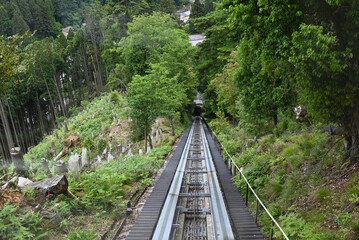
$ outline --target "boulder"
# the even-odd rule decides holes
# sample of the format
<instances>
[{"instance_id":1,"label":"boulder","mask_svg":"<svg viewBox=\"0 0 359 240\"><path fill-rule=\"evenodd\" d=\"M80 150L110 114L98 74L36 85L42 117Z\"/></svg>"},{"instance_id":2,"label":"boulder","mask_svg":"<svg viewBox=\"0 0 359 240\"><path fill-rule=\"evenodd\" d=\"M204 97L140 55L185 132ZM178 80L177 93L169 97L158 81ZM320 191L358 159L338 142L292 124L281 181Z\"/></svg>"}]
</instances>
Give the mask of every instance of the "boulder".
<instances>
[{"instance_id":1,"label":"boulder","mask_svg":"<svg viewBox=\"0 0 359 240\"><path fill-rule=\"evenodd\" d=\"M42 226L48 229L55 229L59 227L60 227L61 220L57 214L54 211L46 209L42 209L44 210L40 210L40 215L39 215L42 220Z\"/></svg>"},{"instance_id":2,"label":"boulder","mask_svg":"<svg viewBox=\"0 0 359 240\"><path fill-rule=\"evenodd\" d=\"M19 177L18 180L18 184L17 186L21 188L24 187L29 184L30 184L34 182L32 181L31 180L27 178Z\"/></svg>"},{"instance_id":3,"label":"boulder","mask_svg":"<svg viewBox=\"0 0 359 240\"><path fill-rule=\"evenodd\" d=\"M68 181L65 175L61 175L61 176L51 178L47 178L40 181L34 182L26 185L25 188L37 190L44 194L46 196L51 195L49 194L58 195L62 193L66 194L68 189Z\"/></svg>"},{"instance_id":4,"label":"boulder","mask_svg":"<svg viewBox=\"0 0 359 240\"><path fill-rule=\"evenodd\" d=\"M345 133L345 132L343 127L339 127L327 125L322 127L323 131L327 132L331 135L344 135Z\"/></svg>"}]
</instances>

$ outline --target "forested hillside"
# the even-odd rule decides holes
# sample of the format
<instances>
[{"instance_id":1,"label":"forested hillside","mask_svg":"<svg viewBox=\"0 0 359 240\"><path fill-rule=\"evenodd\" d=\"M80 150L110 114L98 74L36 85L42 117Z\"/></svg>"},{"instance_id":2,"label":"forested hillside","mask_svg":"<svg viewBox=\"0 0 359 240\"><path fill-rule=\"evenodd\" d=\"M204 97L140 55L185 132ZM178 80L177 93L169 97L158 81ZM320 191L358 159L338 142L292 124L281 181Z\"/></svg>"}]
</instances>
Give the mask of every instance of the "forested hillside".
<instances>
[{"instance_id":1,"label":"forested hillside","mask_svg":"<svg viewBox=\"0 0 359 240\"><path fill-rule=\"evenodd\" d=\"M358 197L359 189L355 184L358 178L358 109L359 104L358 45L358 2L350 0L290 1L283 0L271 1L251 0L247 1L225 0L218 3L215 11L194 21L196 28L205 33L206 40L199 45L199 53L196 57L196 74L202 91L206 100L204 114L208 118L212 118L210 125L236 162L243 170L252 185L277 219L290 239L358 239ZM264 232L269 235L269 219L264 213L260 221ZM246 192L244 180L236 176L235 180L244 196ZM284 239L278 230L274 235L277 239ZM252 210L255 211L255 199L252 195Z\"/></svg>"},{"instance_id":2,"label":"forested hillside","mask_svg":"<svg viewBox=\"0 0 359 240\"><path fill-rule=\"evenodd\" d=\"M272 121L274 128L278 123L279 116L291 114L295 106L303 104L315 121L326 123L336 123L344 128L346 139L351 144L351 156L354 161L358 152L358 92L358 46L357 41L359 29L357 23L358 5L356 1L347 0L331 1L327 0L317 1L295 2L282 0L274 1L235 1L227 0L221 2L217 7L216 11L196 21L197 27L205 32L206 40L200 47L197 68L197 75L201 82L201 87L206 93L206 116L214 116L216 111L221 110L232 119L246 119L252 122L267 121ZM218 85L231 78L237 92L230 96ZM232 52L237 66L229 61Z\"/></svg>"},{"instance_id":3,"label":"forested hillside","mask_svg":"<svg viewBox=\"0 0 359 240\"><path fill-rule=\"evenodd\" d=\"M50 131L72 113L72 108L80 105L82 100L92 99L96 96L100 96L102 92L111 90L126 91L133 74L145 74L152 64L162 61L167 61L177 72L171 72L171 78L176 74L181 74L181 82L192 81L187 68L191 65L177 66L174 62L191 63L184 59L192 57L187 50L189 44L177 43L178 49L167 47L181 39L187 40L186 35L179 32L172 36L177 39L157 39L156 34L163 30L167 34L173 28L177 28L175 19L161 19L160 14L153 15L152 19L156 19L158 26L146 33L140 34L154 40L138 42L138 31L146 27L145 21L139 22L132 31L128 23L138 16L158 11L162 13L172 13L179 2L167 1L14 1L5 1L0 4L1 18L1 51L6 52L8 47L15 49L22 54L21 59L15 63L20 67L14 75L6 69L2 69L2 90L1 115L3 125L1 137L1 147L5 161L10 158L9 151L13 146L21 146L24 153L31 146L39 142L44 134ZM16 33L22 34L26 31L33 33L31 38L23 39L12 39L13 43L9 47L9 39L5 38ZM68 26L73 26L66 36L61 33L61 29ZM174 54L183 54L183 58L176 58ZM166 47L168 48L160 51L156 48ZM19 47L26 49L25 53L20 51ZM10 61L18 56L9 56ZM132 48L131 44L138 47ZM155 47L156 51L151 50Z\"/></svg>"},{"instance_id":4,"label":"forested hillside","mask_svg":"<svg viewBox=\"0 0 359 240\"><path fill-rule=\"evenodd\" d=\"M0 238L48 238L52 233L59 238L74 239L94 239L110 232L109 225L125 215L124 204L139 190L151 185L151 178L161 166L172 145L189 122L195 106L193 101L198 91L205 99L202 114L235 161L243 170L256 191L291 239L359 239L359 189L357 185L359 149L359 2L355 0L312 0L306 1L268 0L140 0L65 0L0 0L0 167L1 186L0 197ZM68 170L69 193L52 201L40 198L42 210L54 212L58 218L55 229L42 222L43 216L28 214L21 218L25 211L34 212L37 199L32 191L20 190L10 182L15 175L25 176L34 181L61 175L57 163L69 166L72 155L83 153L85 147L89 162L79 171ZM26 153L22 166L14 164L10 152L15 147L21 147L21 152ZM269 219L261 213L259 223L265 236L269 236ZM205 40L193 47L188 40L189 34L204 34ZM175 14L190 12L189 22L182 22ZM236 176L234 181L245 195L244 182ZM7 226L16 225L19 235L15 235ZM251 210L256 206L253 196L249 198ZM277 230L274 234L275 239L283 239ZM42 157L47 160L49 166L42 165Z\"/></svg>"}]
</instances>

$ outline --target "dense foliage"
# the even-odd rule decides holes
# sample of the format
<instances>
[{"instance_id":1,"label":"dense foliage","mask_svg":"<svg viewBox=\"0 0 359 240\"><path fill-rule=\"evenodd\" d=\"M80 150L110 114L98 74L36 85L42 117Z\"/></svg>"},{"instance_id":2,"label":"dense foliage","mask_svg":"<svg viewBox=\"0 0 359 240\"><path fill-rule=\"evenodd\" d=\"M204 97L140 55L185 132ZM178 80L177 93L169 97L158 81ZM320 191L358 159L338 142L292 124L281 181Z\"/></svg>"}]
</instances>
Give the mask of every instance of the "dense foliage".
<instances>
[{"instance_id":1,"label":"dense foliage","mask_svg":"<svg viewBox=\"0 0 359 240\"><path fill-rule=\"evenodd\" d=\"M167 62L165 69L170 72L171 78L178 74L179 82L188 83L185 94L191 98L194 93L194 82L191 74L190 59L192 55L188 45L187 35L179 30L173 15L162 15L166 13L173 14L175 5L173 0L151 1L90 1L20 0L0 2L0 8L2 20L0 24L1 46L13 46L15 55L11 56L5 52L6 48L1 47L2 55L9 64L0 64L5 68L1 75L2 89L7 85L7 90L2 92L0 113L3 124L0 145L5 164L10 161L9 149L15 146L20 146L25 153L29 147L39 142L44 134L48 133L66 117L72 115L72 109L80 105L82 100L90 100L111 89L126 92L134 74L146 75L148 67L137 68L136 66L146 65L154 63ZM136 47L131 51L132 44L144 44L135 42L143 38L135 35L144 29L148 29L147 34L152 34L153 43L157 42L155 49L160 50L149 55L153 60L148 58L142 63L142 55L150 53L145 51L141 51ZM29 33L14 40L5 37L14 33L24 33L29 30L36 32L31 40L23 41ZM32 56L31 60L27 61L29 68L25 69L25 65L21 60L26 53ZM177 108L176 111L184 111L189 101L184 101L181 108ZM143 16L154 12L158 11L151 18ZM166 35L173 36L172 40L166 41ZM130 23L136 16L141 16L134 23ZM138 24L141 18L144 25ZM152 28L147 28L151 22ZM178 47L168 47L174 44ZM149 52L151 47L147 44ZM166 24L161 27L161 22Z\"/></svg>"},{"instance_id":2,"label":"dense foliage","mask_svg":"<svg viewBox=\"0 0 359 240\"><path fill-rule=\"evenodd\" d=\"M275 127L278 122L278 116L289 114L297 104L303 104L315 119L323 122L334 123L344 127L347 140L352 143L351 154L353 160L358 153L358 100L358 48L357 42L358 30L356 17L359 10L357 4L350 0L332 1L316 1L296 2L283 0L273 1L262 1L252 0L248 1L226 0L219 4L215 12L197 20L196 24L206 31L206 40L200 45L201 51L198 57L198 75L202 82L201 86L207 86L214 78L214 73L223 72L223 67L229 59L229 52L234 50L238 45L237 56L239 65L235 72L229 76L238 88L240 101L238 105L251 119L255 120L259 118L273 121ZM216 111L217 97L220 93L218 89L214 89L212 85L204 91L207 99L206 107L209 111L207 116L212 116ZM235 117L232 110L224 109L226 116ZM226 32L226 41L221 37Z\"/></svg>"},{"instance_id":3,"label":"dense foliage","mask_svg":"<svg viewBox=\"0 0 359 240\"><path fill-rule=\"evenodd\" d=\"M290 239L357 239L359 235L358 227L359 223L359 217L357 213L359 189L356 184L359 175L356 169L357 164L352 165L348 162L344 162L345 152L342 136L331 136L323 132L316 126L312 132L307 131L306 123L299 123L288 118L284 118L279 123L273 134L268 134L254 142L253 135L263 134L260 128L253 132L251 128L241 123L236 128L224 120L220 121L213 120L210 125L235 161L237 165L243 168L243 172L253 188L283 229ZM264 234L269 235L271 223L268 216L261 209L259 223L262 227ZM237 175L233 178L244 197L246 193L246 186L244 180ZM256 205L255 198L250 194L250 208L254 213ZM280 232L275 228L275 239L284 239Z\"/></svg>"}]
</instances>

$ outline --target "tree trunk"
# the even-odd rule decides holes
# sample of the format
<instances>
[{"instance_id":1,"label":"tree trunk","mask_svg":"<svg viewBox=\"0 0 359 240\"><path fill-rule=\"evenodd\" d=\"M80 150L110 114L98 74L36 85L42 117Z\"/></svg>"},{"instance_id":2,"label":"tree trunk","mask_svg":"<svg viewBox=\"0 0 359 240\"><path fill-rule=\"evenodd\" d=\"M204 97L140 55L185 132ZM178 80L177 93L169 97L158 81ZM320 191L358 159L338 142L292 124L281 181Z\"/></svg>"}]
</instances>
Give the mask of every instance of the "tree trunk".
<instances>
[{"instance_id":1,"label":"tree trunk","mask_svg":"<svg viewBox=\"0 0 359 240\"><path fill-rule=\"evenodd\" d=\"M20 114L17 114L18 122L17 121L17 126L19 130L20 136L21 148L24 149L24 152L27 152L28 149L26 143L25 144L24 132L20 124L21 121L22 123L22 119L20 118Z\"/></svg>"},{"instance_id":2,"label":"tree trunk","mask_svg":"<svg viewBox=\"0 0 359 240\"><path fill-rule=\"evenodd\" d=\"M359 134L355 135L353 135L352 138L352 142L351 140L352 145L350 151L350 157L352 161L359 159Z\"/></svg>"},{"instance_id":3,"label":"tree trunk","mask_svg":"<svg viewBox=\"0 0 359 240\"><path fill-rule=\"evenodd\" d=\"M4 130L9 150L10 149L14 147L14 144L10 128L7 117L4 111L2 100L0 98L0 116L3 123Z\"/></svg>"},{"instance_id":4,"label":"tree trunk","mask_svg":"<svg viewBox=\"0 0 359 240\"><path fill-rule=\"evenodd\" d=\"M81 104L81 102L84 98L84 90L82 86L82 82L81 77L79 73L79 69L78 69L75 74L76 78L74 82L74 87L75 89L79 89L77 95L75 91L76 102L76 106L80 106Z\"/></svg>"},{"instance_id":5,"label":"tree trunk","mask_svg":"<svg viewBox=\"0 0 359 240\"><path fill-rule=\"evenodd\" d=\"M172 117L168 117L169 120L171 125L172 132L172 136L175 136L175 130Z\"/></svg>"},{"instance_id":6,"label":"tree trunk","mask_svg":"<svg viewBox=\"0 0 359 240\"><path fill-rule=\"evenodd\" d=\"M38 113L38 118L40 126L41 134L44 135L45 135L45 129L43 120L42 115L43 115L41 109L40 103L38 95L38 94L37 90L36 93L35 102Z\"/></svg>"},{"instance_id":7,"label":"tree trunk","mask_svg":"<svg viewBox=\"0 0 359 240\"><path fill-rule=\"evenodd\" d=\"M148 135L148 140L150 147L150 149L154 149L154 147L152 143L151 137L152 136Z\"/></svg>"},{"instance_id":8,"label":"tree trunk","mask_svg":"<svg viewBox=\"0 0 359 240\"><path fill-rule=\"evenodd\" d=\"M100 80L98 79L98 75L97 73L98 71L94 61L93 56L91 56L92 60L93 68L94 72L93 70L93 75L95 83L96 91L96 92L99 97L101 90L100 92L99 84L100 86L99 82Z\"/></svg>"},{"instance_id":9,"label":"tree trunk","mask_svg":"<svg viewBox=\"0 0 359 240\"><path fill-rule=\"evenodd\" d=\"M145 155L147 152L147 123L144 128L144 141L145 151Z\"/></svg>"},{"instance_id":10,"label":"tree trunk","mask_svg":"<svg viewBox=\"0 0 359 240\"><path fill-rule=\"evenodd\" d=\"M16 130L12 114L9 103L8 104L8 99L6 93L4 93L4 97L6 105L7 105L10 117L10 118L12 125L15 136L16 141L18 146L19 146L18 134Z\"/></svg>"},{"instance_id":11,"label":"tree trunk","mask_svg":"<svg viewBox=\"0 0 359 240\"><path fill-rule=\"evenodd\" d=\"M28 129L27 129L25 116L24 109L21 109L19 112L19 117L21 124L21 128L23 133L23 137L26 148L27 150L29 147L29 143L30 139L29 141Z\"/></svg>"},{"instance_id":12,"label":"tree trunk","mask_svg":"<svg viewBox=\"0 0 359 240\"><path fill-rule=\"evenodd\" d=\"M33 146L35 143L33 132L32 125L32 118L29 110L28 108L26 112L25 110L25 119L26 117L27 126L29 134L30 146Z\"/></svg>"},{"instance_id":13,"label":"tree trunk","mask_svg":"<svg viewBox=\"0 0 359 240\"><path fill-rule=\"evenodd\" d=\"M69 105L69 106L73 106L74 100L73 91L72 82L69 77L67 80L68 89Z\"/></svg>"},{"instance_id":14,"label":"tree trunk","mask_svg":"<svg viewBox=\"0 0 359 240\"><path fill-rule=\"evenodd\" d=\"M10 152L7 145L6 144L3 138L3 136L4 135L0 134L0 138L3 154L3 158L4 156L5 163L11 163L11 159Z\"/></svg>"},{"instance_id":15,"label":"tree trunk","mask_svg":"<svg viewBox=\"0 0 359 240\"><path fill-rule=\"evenodd\" d=\"M278 115L276 114L274 115L273 116L273 121L275 128L277 126L278 122Z\"/></svg>"},{"instance_id":16,"label":"tree trunk","mask_svg":"<svg viewBox=\"0 0 359 240\"><path fill-rule=\"evenodd\" d=\"M44 79L46 87L49 97L52 109L52 115L54 119L55 121L57 117L56 115L56 111L52 97L50 92L49 89L46 79ZM52 126L55 127L55 125Z\"/></svg>"},{"instance_id":17,"label":"tree trunk","mask_svg":"<svg viewBox=\"0 0 359 240\"><path fill-rule=\"evenodd\" d=\"M0 147L1 155L3 160L0 159L0 165L1 169L3 167L2 164L3 166L6 162L5 151L4 151L2 142L1 135L0 136Z\"/></svg>"},{"instance_id":18,"label":"tree trunk","mask_svg":"<svg viewBox=\"0 0 359 240\"><path fill-rule=\"evenodd\" d=\"M95 58L97 66L97 71L96 71L98 78L97 77L98 81L98 84L99 92L102 92L103 88L103 81L101 71L101 63L98 56L98 52L96 43L93 43L94 46Z\"/></svg>"},{"instance_id":19,"label":"tree trunk","mask_svg":"<svg viewBox=\"0 0 359 240\"><path fill-rule=\"evenodd\" d=\"M87 87L88 95L87 93L87 97L89 100L89 95L91 91L90 82L89 76L87 63L85 57L85 55L82 55L81 57L82 59L84 72L86 85Z\"/></svg>"},{"instance_id":20,"label":"tree trunk","mask_svg":"<svg viewBox=\"0 0 359 240\"><path fill-rule=\"evenodd\" d=\"M93 71L93 76L94 78L96 91L96 95L99 96L100 94L99 89L97 84L96 71Z\"/></svg>"},{"instance_id":21,"label":"tree trunk","mask_svg":"<svg viewBox=\"0 0 359 240\"><path fill-rule=\"evenodd\" d=\"M63 98L62 93L61 86L59 86L59 84L57 80L57 77L54 73L53 78L55 85L61 108L62 112L63 112L63 116L67 117L67 112L65 107Z\"/></svg>"},{"instance_id":22,"label":"tree trunk","mask_svg":"<svg viewBox=\"0 0 359 240\"><path fill-rule=\"evenodd\" d=\"M105 67L106 77L107 82L109 77L108 67L107 63L105 63Z\"/></svg>"},{"instance_id":23,"label":"tree trunk","mask_svg":"<svg viewBox=\"0 0 359 240\"><path fill-rule=\"evenodd\" d=\"M92 21L88 16L87 20L88 32L89 30L90 37L94 52L96 65L97 65L97 72L95 69L97 76L97 80L99 91L102 92L103 83L101 71L101 64L99 59L98 50L96 42L95 34L93 31L92 26Z\"/></svg>"}]
</instances>

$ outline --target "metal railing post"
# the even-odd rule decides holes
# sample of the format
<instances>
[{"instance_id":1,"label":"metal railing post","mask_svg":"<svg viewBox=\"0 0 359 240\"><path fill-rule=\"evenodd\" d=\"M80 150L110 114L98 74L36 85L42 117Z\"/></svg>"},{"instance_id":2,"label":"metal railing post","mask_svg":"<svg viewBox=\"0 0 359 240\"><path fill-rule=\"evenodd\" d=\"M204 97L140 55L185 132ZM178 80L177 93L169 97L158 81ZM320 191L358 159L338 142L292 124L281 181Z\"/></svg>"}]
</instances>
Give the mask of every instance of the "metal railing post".
<instances>
[{"instance_id":1,"label":"metal railing post","mask_svg":"<svg viewBox=\"0 0 359 240\"><path fill-rule=\"evenodd\" d=\"M257 224L259 209L259 202L257 198L256 203L256 210L255 221Z\"/></svg>"},{"instance_id":2,"label":"metal railing post","mask_svg":"<svg viewBox=\"0 0 359 240\"><path fill-rule=\"evenodd\" d=\"M274 228L273 230L274 223L272 220L271 228L270 229L269 240L272 240L273 238L273 232Z\"/></svg>"},{"instance_id":3,"label":"metal railing post","mask_svg":"<svg viewBox=\"0 0 359 240\"><path fill-rule=\"evenodd\" d=\"M247 207L248 205L248 199L249 191L249 187L247 183L246 186L246 198L245 201L246 199L245 203Z\"/></svg>"}]
</instances>

